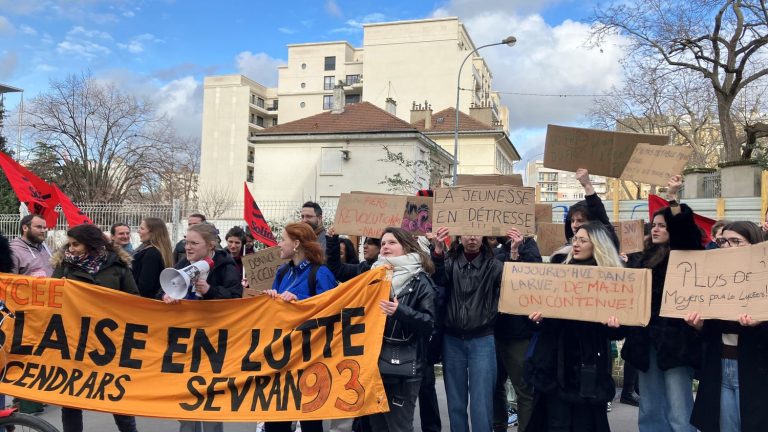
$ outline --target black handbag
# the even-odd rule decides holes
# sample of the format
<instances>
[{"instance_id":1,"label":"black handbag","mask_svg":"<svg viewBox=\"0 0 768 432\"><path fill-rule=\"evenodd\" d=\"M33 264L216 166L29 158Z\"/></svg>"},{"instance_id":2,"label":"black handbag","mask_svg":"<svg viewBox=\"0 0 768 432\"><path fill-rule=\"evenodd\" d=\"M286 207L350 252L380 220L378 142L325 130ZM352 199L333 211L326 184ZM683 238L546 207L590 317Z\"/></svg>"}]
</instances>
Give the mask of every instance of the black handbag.
<instances>
[{"instance_id":1,"label":"black handbag","mask_svg":"<svg viewBox=\"0 0 768 432\"><path fill-rule=\"evenodd\" d=\"M415 335L411 334L405 339L397 339L384 336L378 363L381 376L392 376L402 378L413 378L417 376L417 344L413 340ZM392 334L397 324L397 320L393 327Z\"/></svg>"}]
</instances>

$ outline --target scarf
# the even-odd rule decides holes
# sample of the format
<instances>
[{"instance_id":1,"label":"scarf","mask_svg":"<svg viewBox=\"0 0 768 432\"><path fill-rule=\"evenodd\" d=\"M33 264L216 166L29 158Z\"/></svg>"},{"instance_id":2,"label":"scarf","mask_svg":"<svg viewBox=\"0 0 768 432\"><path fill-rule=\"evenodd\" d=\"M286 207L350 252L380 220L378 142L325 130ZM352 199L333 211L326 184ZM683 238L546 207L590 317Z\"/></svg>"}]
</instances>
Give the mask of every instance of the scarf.
<instances>
[{"instance_id":1,"label":"scarf","mask_svg":"<svg viewBox=\"0 0 768 432\"><path fill-rule=\"evenodd\" d=\"M398 296L413 278L423 271L421 257L416 253L410 253L405 255L394 257L385 257L380 255L378 260L371 267L376 268L388 264L393 267L392 288L394 296Z\"/></svg>"},{"instance_id":2,"label":"scarf","mask_svg":"<svg viewBox=\"0 0 768 432\"><path fill-rule=\"evenodd\" d=\"M72 265L80 268L93 276L99 271L101 267L106 261L107 253L105 248L101 248L93 251L91 253L82 255L72 255L69 251L65 251L64 256L64 261Z\"/></svg>"}]
</instances>

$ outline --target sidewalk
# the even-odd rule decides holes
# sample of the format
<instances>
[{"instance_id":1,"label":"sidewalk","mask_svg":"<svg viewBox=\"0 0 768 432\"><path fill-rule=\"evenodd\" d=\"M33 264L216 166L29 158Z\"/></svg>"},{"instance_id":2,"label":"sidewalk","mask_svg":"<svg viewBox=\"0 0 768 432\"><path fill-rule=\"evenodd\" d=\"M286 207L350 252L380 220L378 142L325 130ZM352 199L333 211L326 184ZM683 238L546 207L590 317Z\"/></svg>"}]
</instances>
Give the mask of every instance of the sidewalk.
<instances>
[{"instance_id":1,"label":"sidewalk","mask_svg":"<svg viewBox=\"0 0 768 432\"><path fill-rule=\"evenodd\" d=\"M612 412L608 413L609 420L612 432L632 432L637 431L637 418L638 408L619 403L618 398L621 390L617 389L617 396L613 403ZM104 432L117 431L113 418L108 414L85 411L84 416L84 430ZM138 432L178 432L178 422L174 420L163 420L151 418L139 417L137 421ZM437 389L442 421L442 431L449 431L446 401L442 377L437 377ZM48 406L40 417L48 421L62 431L60 410L58 407ZM225 423L224 432L256 432L256 423ZM417 407L416 411L415 430L419 431L419 412ZM517 427L508 428L508 432L517 432ZM325 431L329 427L326 423Z\"/></svg>"}]
</instances>

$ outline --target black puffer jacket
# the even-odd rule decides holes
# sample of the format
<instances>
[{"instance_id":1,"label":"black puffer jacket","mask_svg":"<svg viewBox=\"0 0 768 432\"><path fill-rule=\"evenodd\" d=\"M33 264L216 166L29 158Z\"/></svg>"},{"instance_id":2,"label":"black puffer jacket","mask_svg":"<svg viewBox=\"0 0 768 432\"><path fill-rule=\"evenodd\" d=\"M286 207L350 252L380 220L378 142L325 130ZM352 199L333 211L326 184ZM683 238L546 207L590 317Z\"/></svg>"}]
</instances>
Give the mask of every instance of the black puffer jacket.
<instances>
[{"instance_id":1,"label":"black puffer jacket","mask_svg":"<svg viewBox=\"0 0 768 432\"><path fill-rule=\"evenodd\" d=\"M566 216L564 227L565 238L568 243L575 234L571 228L572 216L575 212L582 212L589 222L598 222L603 224L606 228L616 248L620 250L620 244L614 228L609 219L604 205L600 197L596 193L591 195L587 195L583 201L579 201L570 207ZM566 258L570 248L562 248L562 252L554 252L549 261L555 263L562 263Z\"/></svg>"},{"instance_id":2,"label":"black puffer jacket","mask_svg":"<svg viewBox=\"0 0 768 432\"><path fill-rule=\"evenodd\" d=\"M241 284L241 275L238 271L232 258L228 253L222 250L216 250L213 258L214 264L206 280L210 287L203 297L205 299L222 299L241 298L243 293L243 288ZM176 269L180 269L190 265L189 261L184 256L175 266ZM158 295L162 297L162 291Z\"/></svg>"},{"instance_id":3,"label":"black puffer jacket","mask_svg":"<svg viewBox=\"0 0 768 432\"><path fill-rule=\"evenodd\" d=\"M697 368L701 365L702 347L700 339L693 328L685 323L684 319L659 317L669 255L654 266L648 264L656 250L647 247L640 262L639 268L652 268L652 291L651 318L648 327L632 327L629 331L621 353L622 357L638 370L647 371L649 367L651 345L656 349L658 367L663 370L684 366L690 366ZM669 250L702 250L699 228L695 225L692 209L683 203L680 214L673 216L669 208L665 209L664 215L669 235Z\"/></svg>"},{"instance_id":4,"label":"black puffer jacket","mask_svg":"<svg viewBox=\"0 0 768 432\"><path fill-rule=\"evenodd\" d=\"M125 292L129 294L140 295L130 269L131 258L128 253L121 249L108 251L104 262L94 276L78 266L70 263L64 260L65 253L65 249L61 248L52 258L52 264L55 268L51 278L65 278L75 280L92 284Z\"/></svg>"},{"instance_id":5,"label":"black puffer jacket","mask_svg":"<svg viewBox=\"0 0 768 432\"><path fill-rule=\"evenodd\" d=\"M499 313L495 327L495 335L498 340L507 341L525 339L530 339L536 326L529 320L527 316ZM525 238L523 242L518 248L519 257L515 262L542 263L542 258L536 242L533 238ZM505 252L501 255L497 254L496 258L501 261L510 261L510 244L506 243L502 248Z\"/></svg>"},{"instance_id":6,"label":"black puffer jacket","mask_svg":"<svg viewBox=\"0 0 768 432\"><path fill-rule=\"evenodd\" d=\"M373 262L364 261L357 264L347 264L341 262L340 249L340 240L338 235L333 236L326 236L326 265L331 271L336 279L340 282L344 282L349 280L366 271L370 270Z\"/></svg>"},{"instance_id":7,"label":"black puffer jacket","mask_svg":"<svg viewBox=\"0 0 768 432\"><path fill-rule=\"evenodd\" d=\"M392 343L388 339L397 341L408 340L408 345L415 345L417 354L415 365L416 374L413 378L418 380L422 376L424 368L428 363L427 354L427 343L435 324L435 298L436 288L431 278L426 273L421 272L409 282L407 288L403 289L397 297L399 305L393 315L387 317L384 330L384 344ZM397 377L382 375L383 381L390 381L400 379ZM386 351L382 348L382 354Z\"/></svg>"},{"instance_id":8,"label":"black puffer jacket","mask_svg":"<svg viewBox=\"0 0 768 432\"><path fill-rule=\"evenodd\" d=\"M499 260L495 259L492 252L488 251L484 253L482 249L480 255L470 262L466 259L462 247L459 247L455 258L433 255L433 259L436 269L434 276L435 283L446 288L446 300L444 326L444 333L462 339L476 338L493 334L498 310L498 305L503 265Z\"/></svg>"}]
</instances>

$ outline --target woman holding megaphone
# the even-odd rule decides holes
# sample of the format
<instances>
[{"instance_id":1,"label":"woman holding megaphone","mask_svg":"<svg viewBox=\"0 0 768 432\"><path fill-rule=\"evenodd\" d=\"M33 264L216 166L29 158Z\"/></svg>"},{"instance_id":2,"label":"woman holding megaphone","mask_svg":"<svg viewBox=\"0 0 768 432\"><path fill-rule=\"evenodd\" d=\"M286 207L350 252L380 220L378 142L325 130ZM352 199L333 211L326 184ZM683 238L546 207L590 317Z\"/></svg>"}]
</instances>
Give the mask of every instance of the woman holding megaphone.
<instances>
[{"instance_id":1,"label":"woman holding megaphone","mask_svg":"<svg viewBox=\"0 0 768 432\"><path fill-rule=\"evenodd\" d=\"M199 263L207 262L207 277L200 277L190 280L184 299L225 299L242 297L241 277L232 258L226 251L216 249L219 239L215 226L209 223L202 223L188 227L185 248L185 257L180 260L174 268L183 272L187 267L196 266L200 268ZM166 292L162 297L163 301L170 304L178 303L180 299L172 297ZM201 276L205 275L205 271L201 271Z\"/></svg>"},{"instance_id":2,"label":"woman holding megaphone","mask_svg":"<svg viewBox=\"0 0 768 432\"><path fill-rule=\"evenodd\" d=\"M163 294L162 298L165 303L172 304L180 303L180 299L175 297L192 300L225 299L242 297L241 277L232 258L226 251L217 249L218 239L218 233L214 225L206 223L189 226L186 236L185 255L174 268L184 273L191 267L197 267L197 271L188 273L192 275L196 273L200 276L190 280L184 296ZM223 422L202 422L202 429L199 422L189 421L180 421L179 432L223 432ZM207 276L205 271L199 270L208 267ZM166 290L168 286L164 284L162 289Z\"/></svg>"}]
</instances>

